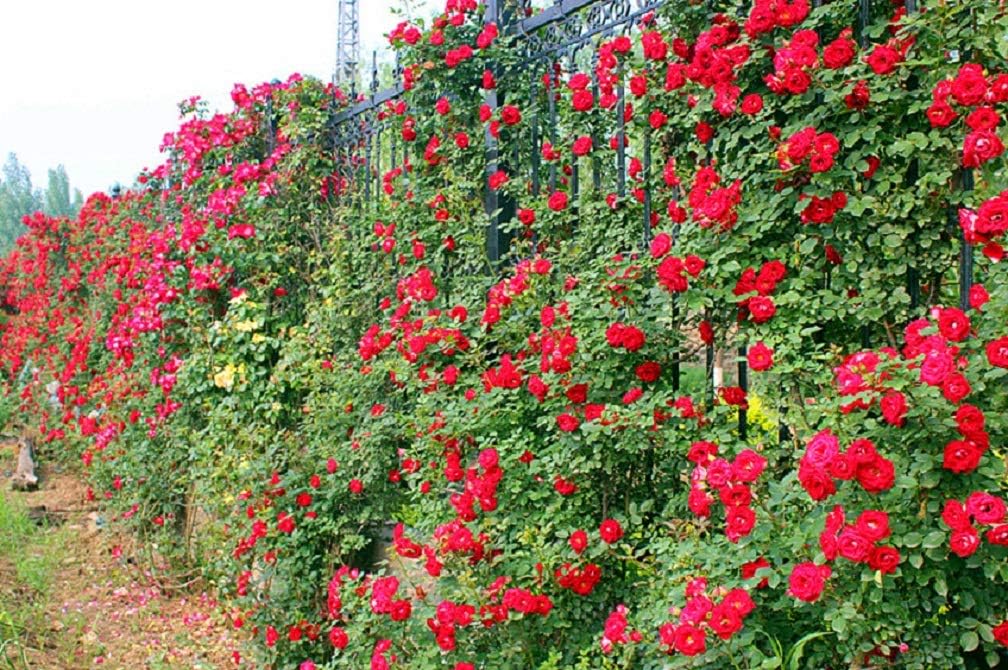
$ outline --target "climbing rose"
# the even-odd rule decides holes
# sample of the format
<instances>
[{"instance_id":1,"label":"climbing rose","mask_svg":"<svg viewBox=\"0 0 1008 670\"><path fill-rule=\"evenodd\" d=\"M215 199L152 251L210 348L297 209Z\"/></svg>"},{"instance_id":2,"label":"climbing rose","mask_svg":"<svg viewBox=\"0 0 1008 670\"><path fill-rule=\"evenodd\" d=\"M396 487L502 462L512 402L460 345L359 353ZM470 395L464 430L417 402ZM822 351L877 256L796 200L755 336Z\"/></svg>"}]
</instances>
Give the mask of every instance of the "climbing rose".
<instances>
[{"instance_id":1,"label":"climbing rose","mask_svg":"<svg viewBox=\"0 0 1008 670\"><path fill-rule=\"evenodd\" d=\"M585 531L579 529L572 532L569 538L569 544L572 550L577 554L581 554L587 547L588 538Z\"/></svg>"},{"instance_id":2,"label":"climbing rose","mask_svg":"<svg viewBox=\"0 0 1008 670\"><path fill-rule=\"evenodd\" d=\"M568 197L566 193L561 191L556 191L549 196L548 203L549 208L554 211L562 211L567 207L568 201Z\"/></svg>"},{"instance_id":3,"label":"climbing rose","mask_svg":"<svg viewBox=\"0 0 1008 670\"><path fill-rule=\"evenodd\" d=\"M794 567L789 578L789 593L798 599L808 602L815 602L821 596L826 580L831 576L832 572L828 566L819 566L810 562L803 562Z\"/></svg>"},{"instance_id":4,"label":"climbing rose","mask_svg":"<svg viewBox=\"0 0 1008 670\"><path fill-rule=\"evenodd\" d=\"M749 349L747 357L749 366L753 371L765 371L771 369L773 365L773 351L761 341L759 341Z\"/></svg>"},{"instance_id":5,"label":"climbing rose","mask_svg":"<svg viewBox=\"0 0 1008 670\"><path fill-rule=\"evenodd\" d=\"M623 535L623 530L619 522L613 519L605 519L600 525L599 531L601 539L608 544L616 543Z\"/></svg>"}]
</instances>

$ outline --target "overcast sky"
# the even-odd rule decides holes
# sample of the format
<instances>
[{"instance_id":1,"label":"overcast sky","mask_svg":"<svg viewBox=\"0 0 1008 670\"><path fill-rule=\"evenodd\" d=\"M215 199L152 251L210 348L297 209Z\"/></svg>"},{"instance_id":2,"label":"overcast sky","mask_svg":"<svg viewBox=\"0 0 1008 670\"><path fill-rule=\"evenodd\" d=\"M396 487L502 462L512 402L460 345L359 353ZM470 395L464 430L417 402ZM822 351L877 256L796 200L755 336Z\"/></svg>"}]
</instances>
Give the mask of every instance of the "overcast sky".
<instances>
[{"instance_id":1,"label":"overcast sky","mask_svg":"<svg viewBox=\"0 0 1008 670\"><path fill-rule=\"evenodd\" d=\"M132 0L0 0L0 162L12 151L30 169L35 187L45 185L47 169L63 163L73 186L87 193L108 189L115 181L129 186L140 169L162 163L158 150L163 134L178 127L177 102L192 95L200 95L216 109L231 109L229 94L235 81L253 85L297 72L329 80L334 66L338 0L290 0L284 3L262 0L175 0L155 3ZM359 0L362 54L369 63L371 50L386 44L383 36L399 21L391 9L404 6L402 0ZM425 16L443 5L443 0L411 0L411 10Z\"/></svg>"}]
</instances>

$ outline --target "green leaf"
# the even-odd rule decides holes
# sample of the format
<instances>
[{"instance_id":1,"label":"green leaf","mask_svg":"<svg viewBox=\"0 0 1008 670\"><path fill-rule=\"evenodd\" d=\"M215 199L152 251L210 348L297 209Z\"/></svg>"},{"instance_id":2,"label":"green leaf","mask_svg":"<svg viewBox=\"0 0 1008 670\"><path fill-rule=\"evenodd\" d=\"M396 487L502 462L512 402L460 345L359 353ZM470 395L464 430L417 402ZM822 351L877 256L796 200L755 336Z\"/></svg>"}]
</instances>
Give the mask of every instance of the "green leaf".
<instances>
[{"instance_id":1,"label":"green leaf","mask_svg":"<svg viewBox=\"0 0 1008 670\"><path fill-rule=\"evenodd\" d=\"M968 652L976 649L979 644L979 638L976 632L972 631L965 631L960 637L960 644L963 650Z\"/></svg>"},{"instance_id":2,"label":"green leaf","mask_svg":"<svg viewBox=\"0 0 1008 670\"><path fill-rule=\"evenodd\" d=\"M922 545L925 549L930 549L938 547L944 544L945 540L945 533L941 531L933 531L926 536L923 540Z\"/></svg>"}]
</instances>

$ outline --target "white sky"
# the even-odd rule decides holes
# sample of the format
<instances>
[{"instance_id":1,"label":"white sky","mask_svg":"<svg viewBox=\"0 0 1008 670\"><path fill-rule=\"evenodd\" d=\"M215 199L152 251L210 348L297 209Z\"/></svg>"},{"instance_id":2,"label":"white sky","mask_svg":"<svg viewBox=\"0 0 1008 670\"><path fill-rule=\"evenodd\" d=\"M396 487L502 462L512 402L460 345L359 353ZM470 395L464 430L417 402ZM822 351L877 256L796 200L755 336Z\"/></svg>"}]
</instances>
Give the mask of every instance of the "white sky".
<instances>
[{"instance_id":1,"label":"white sky","mask_svg":"<svg viewBox=\"0 0 1008 670\"><path fill-rule=\"evenodd\" d=\"M130 186L141 168L157 166L162 160L157 150L164 133L177 128L177 103L192 95L201 95L213 109L231 109L230 92L235 81L251 86L296 72L329 80L334 67L337 0L173 0L166 2L127 0L0 0L0 163L11 151L30 169L34 186L44 188L48 168L64 164L73 187L87 194L106 190L115 182ZM383 36L400 20L391 10L403 6L403 0L359 0L362 57L368 64L365 79L370 80L370 51L387 44ZM443 7L443 0L411 0L410 11L425 17Z\"/></svg>"}]
</instances>

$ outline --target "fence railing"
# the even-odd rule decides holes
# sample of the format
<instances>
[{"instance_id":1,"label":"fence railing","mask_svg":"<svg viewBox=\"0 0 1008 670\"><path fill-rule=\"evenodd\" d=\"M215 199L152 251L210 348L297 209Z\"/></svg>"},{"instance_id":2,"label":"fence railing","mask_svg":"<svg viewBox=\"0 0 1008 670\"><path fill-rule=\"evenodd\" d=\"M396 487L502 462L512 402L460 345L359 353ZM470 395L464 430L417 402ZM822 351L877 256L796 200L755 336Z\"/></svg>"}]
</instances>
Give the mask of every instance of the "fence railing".
<instances>
[{"instance_id":1,"label":"fence railing","mask_svg":"<svg viewBox=\"0 0 1008 670\"><path fill-rule=\"evenodd\" d=\"M598 101L601 86L594 65L598 56L593 48L598 38L625 33L646 14L676 0L560 0L532 15L530 0L486 0L484 22L497 24L503 37L512 37L519 52L516 61L520 66L498 74L498 86L487 92L485 103L496 110L508 93L507 81L510 76L531 77L530 99L522 103L530 114L528 155L502 155L496 139L488 132L484 136L487 178L505 163L510 169L522 165L534 196L539 196L544 188L556 190L559 179L557 161L551 161L545 175L539 150L545 140L555 144L559 133L559 117L554 94L542 96L537 74L553 72L556 66L572 72L581 64L589 64L592 96ZM355 206L368 207L381 187L381 175L407 165L409 148L392 133L385 109L404 93L398 61L395 70L397 84L379 91L377 59L373 55L370 87L365 97L353 96L357 102L333 114L330 125L332 147L347 184L345 194ZM613 177L615 193L621 198L627 196L628 168L627 156L626 97L622 78L615 84L616 104L611 107L618 139L613 166L604 164L594 151L589 175L582 175L580 161L573 161L567 188L575 204L585 188L601 192L605 176ZM510 242L503 225L515 215L515 202L493 189L485 188L484 205L489 220L486 231L486 251L491 262L496 265L506 256ZM653 146L650 131L642 136L642 216L640 242L645 248L650 241L652 212L651 182ZM892 4L886 0L833 0L857 5L856 37L862 49L869 47L873 11ZM969 308L969 294L973 279L973 250L959 231L959 303L964 310ZM911 313L921 308L921 279L911 260L905 277ZM709 399L713 401L715 354L714 345L706 345L704 358ZM738 350L737 384L748 393L748 373L744 348ZM972 190L972 172L963 168L957 177L958 187L964 191ZM672 364L673 390L680 389L682 357L677 355ZM741 439L745 439L748 427L747 413L740 410L738 428ZM949 204L949 230L958 229L956 206ZM860 334L864 348L872 346L873 335L866 326ZM918 12L916 0L903 0L907 14ZM780 439L787 440L790 434L781 416ZM916 181L916 167L911 165L907 175L908 183ZM736 9L741 16L751 3L740 0ZM812 0L815 9L832 0ZM600 141L594 129L591 138L596 147ZM678 315L678 304L673 304L674 318Z\"/></svg>"}]
</instances>

